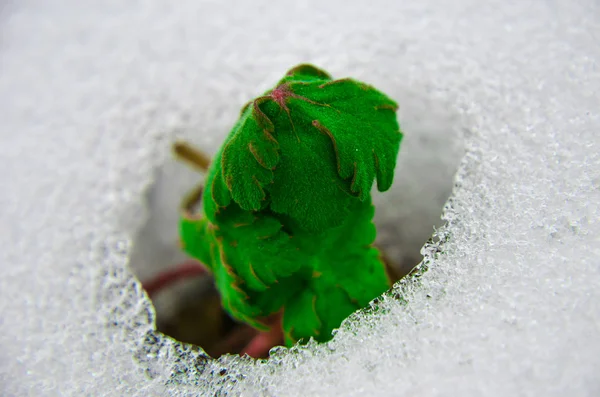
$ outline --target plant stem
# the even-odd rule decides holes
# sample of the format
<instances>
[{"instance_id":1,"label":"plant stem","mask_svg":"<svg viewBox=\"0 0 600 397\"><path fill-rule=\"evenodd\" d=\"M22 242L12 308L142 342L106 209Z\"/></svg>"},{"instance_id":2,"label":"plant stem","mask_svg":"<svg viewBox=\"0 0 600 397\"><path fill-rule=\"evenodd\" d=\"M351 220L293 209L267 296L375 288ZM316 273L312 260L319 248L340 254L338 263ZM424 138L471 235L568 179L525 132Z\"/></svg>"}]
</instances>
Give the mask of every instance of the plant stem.
<instances>
[{"instance_id":1,"label":"plant stem","mask_svg":"<svg viewBox=\"0 0 600 397\"><path fill-rule=\"evenodd\" d=\"M188 260L172 268L159 273L151 279L141 284L146 291L150 298L151 297L165 288L176 282L206 274L207 272L204 266L197 261L193 260Z\"/></svg>"},{"instance_id":2,"label":"plant stem","mask_svg":"<svg viewBox=\"0 0 600 397\"><path fill-rule=\"evenodd\" d=\"M194 147L190 144L186 142L182 141L174 142L173 149L176 156L202 172L206 172L208 170L210 163L210 157L198 149Z\"/></svg>"}]
</instances>

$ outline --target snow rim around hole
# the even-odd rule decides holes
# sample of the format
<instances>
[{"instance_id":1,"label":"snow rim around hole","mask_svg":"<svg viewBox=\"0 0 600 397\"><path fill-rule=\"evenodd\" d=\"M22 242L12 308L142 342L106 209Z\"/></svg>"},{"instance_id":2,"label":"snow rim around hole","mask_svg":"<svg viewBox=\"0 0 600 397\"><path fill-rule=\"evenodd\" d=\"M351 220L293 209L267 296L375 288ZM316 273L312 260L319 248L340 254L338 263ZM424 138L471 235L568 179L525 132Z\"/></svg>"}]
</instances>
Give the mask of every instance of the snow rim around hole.
<instances>
[{"instance_id":1,"label":"snow rim around hole","mask_svg":"<svg viewBox=\"0 0 600 397\"><path fill-rule=\"evenodd\" d=\"M173 391L184 392L190 387L197 391L197 386L209 390L229 390L243 384L249 377L248 370L252 368L267 376L299 367L309 358L324 358L339 349L341 338L360 338L360 332L377 326L379 319L389 314L391 307L400 301L405 306L410 306L411 297L415 294L429 294L422 287L421 279L432 271L440 271L435 267L438 256L443 254L445 245L451 238L454 225L460 221L460 215L454 204L461 191L461 181L474 171L479 161L479 151L473 143L477 134L464 119L465 113L458 112L461 119L455 127L460 131L455 138L460 139L464 148L461 160L454 174L452 190L441 211L442 226L434 230L432 236L421 248L422 259L410 273L395 283L389 291L372 301L369 306L350 315L335 332L332 340L321 344L312 340L304 345L297 345L291 348L277 347L273 349L269 359L256 359L234 355L224 355L218 358L209 357L200 347L180 342L156 330L156 311L149 297L145 294L137 277L133 275L129 263L135 234L127 233L114 241L112 247L109 241L104 251L121 252L128 260L117 265L113 260L108 267L114 273L112 279L122 279L122 283L107 287L102 285L97 298L99 302L115 302L114 293L121 295L126 291L133 292L137 298L136 316L128 316L128 322L123 322L123 308L112 308L113 320L107 320L107 327L120 327L123 334L136 348L131 351L138 368L149 380L161 382L166 390L175 387ZM157 139L153 162L155 171L164 163L170 154L168 142L173 141L178 131ZM139 229L150 215L148 208L136 208L138 214L143 213L137 223ZM147 183L147 189L151 189L153 181Z\"/></svg>"}]
</instances>

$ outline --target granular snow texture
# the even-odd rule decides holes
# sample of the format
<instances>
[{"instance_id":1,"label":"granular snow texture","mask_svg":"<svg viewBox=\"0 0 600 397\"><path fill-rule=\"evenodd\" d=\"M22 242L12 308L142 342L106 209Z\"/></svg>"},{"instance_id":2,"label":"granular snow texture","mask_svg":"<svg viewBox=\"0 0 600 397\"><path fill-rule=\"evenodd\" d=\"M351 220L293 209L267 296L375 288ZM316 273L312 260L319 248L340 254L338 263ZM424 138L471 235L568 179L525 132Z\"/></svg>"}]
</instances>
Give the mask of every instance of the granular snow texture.
<instances>
[{"instance_id":1,"label":"granular snow texture","mask_svg":"<svg viewBox=\"0 0 600 397\"><path fill-rule=\"evenodd\" d=\"M394 1L348 2L340 1L123 1L3 2L0 14L0 272L0 396L158 396L167 395L366 396L595 396L600 395L600 73L600 7L596 1ZM289 67L302 62L311 62L339 77L352 76L378 86L401 104L400 121L406 135L393 192L377 197L377 219L387 245L398 239L396 257L427 238L453 185L444 213L445 224L426 247L420 273L402 282L372 310L350 317L330 343L277 352L267 364L232 356L209 361L198 351L154 332L154 312L128 264L134 238L150 217L145 197L169 157L169 142L181 135L213 153L234 122L243 103L272 85Z\"/></svg>"}]
</instances>

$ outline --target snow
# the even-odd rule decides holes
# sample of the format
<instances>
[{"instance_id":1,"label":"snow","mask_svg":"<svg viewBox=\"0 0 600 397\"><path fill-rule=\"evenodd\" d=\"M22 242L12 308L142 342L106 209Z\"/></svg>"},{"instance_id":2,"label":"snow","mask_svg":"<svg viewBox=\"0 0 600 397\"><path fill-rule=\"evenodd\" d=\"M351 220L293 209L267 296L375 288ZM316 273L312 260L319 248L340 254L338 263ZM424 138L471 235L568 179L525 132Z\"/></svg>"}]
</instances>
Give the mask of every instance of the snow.
<instances>
[{"instance_id":1,"label":"snow","mask_svg":"<svg viewBox=\"0 0 600 397\"><path fill-rule=\"evenodd\" d=\"M279 2L222 2L206 1L170 3L166 1L104 2L92 5L81 2L4 2L0 14L0 161L3 166L0 196L0 395L122 396L189 395L460 395L600 395L600 239L600 133L599 6L592 0L567 3L542 1L368 2L317 1ZM310 61L338 76L353 76L378 86L401 104L400 120L406 135L394 191L376 198L382 238L398 258L427 238L451 187L453 173L461 162L437 237L423 249L426 271L397 285L395 291L369 312L350 317L330 343L279 352L266 364L231 356L207 361L198 351L153 332L154 312L128 264L136 236L154 211L146 200L157 176L166 171L179 187L194 178L169 167L169 142L181 135L213 153L229 130L243 102L270 86L289 66ZM178 200L174 190L158 208ZM165 224L164 242L173 227Z\"/></svg>"}]
</instances>

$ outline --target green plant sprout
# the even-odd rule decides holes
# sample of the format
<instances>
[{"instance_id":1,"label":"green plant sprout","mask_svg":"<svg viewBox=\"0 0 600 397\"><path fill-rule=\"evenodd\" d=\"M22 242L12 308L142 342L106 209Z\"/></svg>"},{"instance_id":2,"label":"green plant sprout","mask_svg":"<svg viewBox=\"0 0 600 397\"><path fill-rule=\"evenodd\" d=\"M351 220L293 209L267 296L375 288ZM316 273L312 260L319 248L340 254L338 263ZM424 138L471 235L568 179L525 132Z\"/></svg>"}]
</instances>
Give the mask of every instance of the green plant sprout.
<instances>
[{"instance_id":1,"label":"green plant sprout","mask_svg":"<svg viewBox=\"0 0 600 397\"><path fill-rule=\"evenodd\" d=\"M390 288L390 282L381 253L373 244L376 236L371 190L375 180L379 191L386 191L391 187L402 135L396 116L397 104L375 88L353 79L334 80L323 70L304 64L289 70L273 89L244 106L239 119L210 165L203 155L184 144L177 144L175 152L201 169L208 169L204 189L198 188L187 197L180 223L180 237L183 250L206 266L213 275L224 308L231 316L263 332L244 351L251 355L262 355L283 335L287 347L311 338L323 342L332 338L332 332L347 317ZM197 214L193 208L201 196L202 208Z\"/></svg>"}]
</instances>

